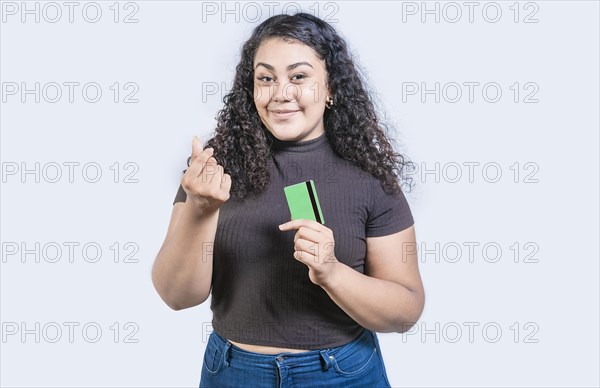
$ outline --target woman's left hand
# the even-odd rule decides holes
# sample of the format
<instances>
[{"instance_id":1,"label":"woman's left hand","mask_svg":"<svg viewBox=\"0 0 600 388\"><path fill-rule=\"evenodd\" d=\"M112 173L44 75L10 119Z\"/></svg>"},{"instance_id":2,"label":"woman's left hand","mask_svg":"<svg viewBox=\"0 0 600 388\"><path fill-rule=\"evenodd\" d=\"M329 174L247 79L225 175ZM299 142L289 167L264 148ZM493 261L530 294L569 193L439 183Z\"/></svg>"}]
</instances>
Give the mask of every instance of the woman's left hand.
<instances>
[{"instance_id":1,"label":"woman's left hand","mask_svg":"<svg viewBox=\"0 0 600 388\"><path fill-rule=\"evenodd\" d=\"M325 226L313 220L301 219L296 219L279 225L279 229L283 231L297 229L294 239L294 258L308 266L309 270L309 278L315 284L322 286L326 284L330 281L337 267L335 264L339 263L335 255L334 249L335 245L333 231Z\"/></svg>"}]
</instances>

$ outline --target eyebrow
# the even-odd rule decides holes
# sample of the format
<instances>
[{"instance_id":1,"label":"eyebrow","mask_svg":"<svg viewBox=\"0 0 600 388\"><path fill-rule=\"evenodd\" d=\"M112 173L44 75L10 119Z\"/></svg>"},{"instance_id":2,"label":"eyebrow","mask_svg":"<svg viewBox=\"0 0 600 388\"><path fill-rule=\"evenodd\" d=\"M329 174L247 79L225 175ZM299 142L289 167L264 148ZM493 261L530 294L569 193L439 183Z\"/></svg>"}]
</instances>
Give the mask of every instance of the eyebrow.
<instances>
[{"instance_id":1,"label":"eyebrow","mask_svg":"<svg viewBox=\"0 0 600 388\"><path fill-rule=\"evenodd\" d=\"M288 71L293 69L299 66L303 65L307 65L311 67L312 68L314 68L310 63L306 62L300 62L292 64L286 67ZM262 62L258 62L255 68L255 69L262 65L263 66L268 69L272 71L274 71L275 70L273 66Z\"/></svg>"}]
</instances>

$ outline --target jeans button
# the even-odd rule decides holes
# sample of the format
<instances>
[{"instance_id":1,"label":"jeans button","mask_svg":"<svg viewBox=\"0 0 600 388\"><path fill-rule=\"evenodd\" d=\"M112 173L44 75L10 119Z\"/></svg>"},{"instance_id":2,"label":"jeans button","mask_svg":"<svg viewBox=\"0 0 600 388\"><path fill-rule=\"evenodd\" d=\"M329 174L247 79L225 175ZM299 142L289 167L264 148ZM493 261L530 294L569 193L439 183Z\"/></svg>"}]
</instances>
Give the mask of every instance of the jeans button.
<instances>
[{"instance_id":1,"label":"jeans button","mask_svg":"<svg viewBox=\"0 0 600 388\"><path fill-rule=\"evenodd\" d=\"M275 359L277 359L277 361L281 362L286 358L283 356L279 356Z\"/></svg>"}]
</instances>

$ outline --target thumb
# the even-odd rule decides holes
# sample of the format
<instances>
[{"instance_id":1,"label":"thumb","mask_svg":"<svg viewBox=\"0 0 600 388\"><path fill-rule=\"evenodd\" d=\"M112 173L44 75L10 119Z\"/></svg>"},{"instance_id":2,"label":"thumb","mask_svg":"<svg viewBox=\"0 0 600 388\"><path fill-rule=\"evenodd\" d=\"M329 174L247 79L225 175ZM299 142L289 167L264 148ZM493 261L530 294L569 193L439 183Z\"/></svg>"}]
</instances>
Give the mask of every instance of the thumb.
<instances>
[{"instance_id":1,"label":"thumb","mask_svg":"<svg viewBox=\"0 0 600 388\"><path fill-rule=\"evenodd\" d=\"M201 142L199 138L196 136L194 136L192 144L192 160L199 156L202 151L203 151L203 147Z\"/></svg>"}]
</instances>

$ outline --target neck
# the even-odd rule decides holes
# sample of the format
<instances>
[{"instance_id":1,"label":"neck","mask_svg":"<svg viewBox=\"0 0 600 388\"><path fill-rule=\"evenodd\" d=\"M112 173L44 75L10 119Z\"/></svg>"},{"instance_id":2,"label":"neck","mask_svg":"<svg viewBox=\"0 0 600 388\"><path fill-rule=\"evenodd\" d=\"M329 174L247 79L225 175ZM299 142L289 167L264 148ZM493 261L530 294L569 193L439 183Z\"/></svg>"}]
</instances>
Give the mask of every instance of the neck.
<instances>
[{"instance_id":1,"label":"neck","mask_svg":"<svg viewBox=\"0 0 600 388\"><path fill-rule=\"evenodd\" d=\"M300 141L296 141L282 140L278 139L269 132L268 131L268 136L272 139L273 149L276 152L299 152L299 153L311 151L319 149L327 145L328 144L328 140L325 132L322 133L315 138L307 140Z\"/></svg>"}]
</instances>

